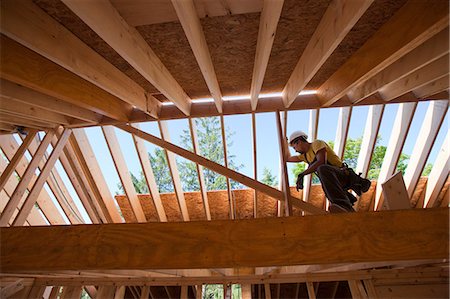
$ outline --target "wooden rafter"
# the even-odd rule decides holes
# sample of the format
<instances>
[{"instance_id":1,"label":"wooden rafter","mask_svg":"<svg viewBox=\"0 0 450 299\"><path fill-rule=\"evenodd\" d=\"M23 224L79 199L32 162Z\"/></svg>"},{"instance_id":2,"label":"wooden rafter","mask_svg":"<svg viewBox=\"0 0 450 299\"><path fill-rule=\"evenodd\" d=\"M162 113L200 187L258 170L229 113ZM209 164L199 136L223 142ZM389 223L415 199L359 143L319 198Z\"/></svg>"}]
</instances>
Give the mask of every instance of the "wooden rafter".
<instances>
[{"instance_id":1,"label":"wooden rafter","mask_svg":"<svg viewBox=\"0 0 450 299\"><path fill-rule=\"evenodd\" d=\"M116 127L135 135L165 149L192 161L200 164L216 172L239 182L251 188L253 188L278 200L282 200L283 196L282 192L252 179L246 176L207 159L159 138L126 125L117 125ZM322 214L324 211L300 200L293 198L292 204L307 212L314 214Z\"/></svg>"},{"instance_id":2,"label":"wooden rafter","mask_svg":"<svg viewBox=\"0 0 450 299\"><path fill-rule=\"evenodd\" d=\"M166 154L167 162L171 176L179 207L181 215L184 221L189 221L190 219L187 207L186 202L182 188L181 182L175 155L171 152L168 152L166 148L164 150ZM165 121L158 122L161 135L163 140L171 141L170 137L168 125Z\"/></svg>"},{"instance_id":3,"label":"wooden rafter","mask_svg":"<svg viewBox=\"0 0 450 299\"><path fill-rule=\"evenodd\" d=\"M449 74L449 55L447 54L440 58L430 63L415 71L401 79L386 86L380 89L380 93L385 101L389 101L415 89L430 83Z\"/></svg>"},{"instance_id":4,"label":"wooden rafter","mask_svg":"<svg viewBox=\"0 0 450 299\"><path fill-rule=\"evenodd\" d=\"M80 163L85 166L85 171L86 177L90 177L89 181L92 183L92 187L97 189L101 199L104 203L114 223L119 223L124 222L117 209L113 198L109 190L99 165L84 129L75 129L73 132L73 138L71 138L70 142L74 150L76 156L79 161L83 161Z\"/></svg>"},{"instance_id":5,"label":"wooden rafter","mask_svg":"<svg viewBox=\"0 0 450 299\"><path fill-rule=\"evenodd\" d=\"M202 166L197 163L196 162L196 166L199 183L200 191L202 196L203 206L207 220L211 220L211 214L210 210L208 197L207 192L207 188L205 183L203 166ZM195 154L198 154L199 150L199 145L196 122L191 119L193 118L189 118L189 125L191 137L193 145L193 150Z\"/></svg>"},{"instance_id":6,"label":"wooden rafter","mask_svg":"<svg viewBox=\"0 0 450 299\"><path fill-rule=\"evenodd\" d=\"M387 22L339 69L319 88L318 93L320 103L324 106L330 106L341 98L351 89L383 69L416 47L448 26L448 22L449 18L447 1L434 1L431 3L410 0ZM389 42L386 44L386 36L389 36Z\"/></svg>"},{"instance_id":7,"label":"wooden rafter","mask_svg":"<svg viewBox=\"0 0 450 299\"><path fill-rule=\"evenodd\" d=\"M317 139L320 111L319 109L313 109L315 110L310 110L309 122L308 137L309 142L313 142L312 141ZM312 174L305 176L304 181L304 188L302 192L303 200L307 202L309 201L309 197L311 188L312 180ZM327 206L327 202L325 199L325 207Z\"/></svg>"},{"instance_id":8,"label":"wooden rafter","mask_svg":"<svg viewBox=\"0 0 450 299\"><path fill-rule=\"evenodd\" d=\"M0 257L3 272L67 270L100 269L180 269L245 266L268 266L292 264L303 264L349 262L366 262L425 259L443 259L448 257L448 226L449 208L442 208L360 213L351 213L336 215L320 215L312 217L291 217L239 220L195 221L188 224L180 222L172 223L116 224L39 227L22 227L0 228L2 239ZM47 245L36 252L27 249L41 245L42 239L47 240ZM331 256L328 250L316 250L322 248L334 247L340 254ZM304 244L301 254L294 250L299 244ZM207 240L204 246L197 246L199 240ZM416 230L416 223L421 223L422 230ZM197 254L193 255L189 248L196 248ZM239 240L239 246L235 245L232 240ZM113 252L103 249L113 247ZM63 255L59 248L66 248ZM154 252L155 244L158 244L158 250ZM85 251L89 250L90 254L86 256ZM227 236L228 241L222 239ZM153 250L154 254L147 254Z\"/></svg>"},{"instance_id":9,"label":"wooden rafter","mask_svg":"<svg viewBox=\"0 0 450 299\"><path fill-rule=\"evenodd\" d=\"M123 102L114 96L56 64L12 40L8 37L1 35L1 41L2 47L0 69L0 77L43 93L63 100L73 104L120 121L127 121L133 109L131 105Z\"/></svg>"},{"instance_id":10,"label":"wooden rafter","mask_svg":"<svg viewBox=\"0 0 450 299\"><path fill-rule=\"evenodd\" d=\"M2 21L1 32L32 49L44 56L112 94L156 118L160 108L160 102L150 95L146 93L144 89L121 72L55 20L31 2L25 1L14 3L7 1L1 3L2 15Z\"/></svg>"},{"instance_id":11,"label":"wooden rafter","mask_svg":"<svg viewBox=\"0 0 450 299\"><path fill-rule=\"evenodd\" d=\"M369 109L366 124L363 135L363 138L360 151L358 157L356 169L355 171L358 173L362 173L363 178L367 176L370 164L378 135L379 130L385 106L383 105L373 105L369 107Z\"/></svg>"},{"instance_id":12,"label":"wooden rafter","mask_svg":"<svg viewBox=\"0 0 450 299\"><path fill-rule=\"evenodd\" d=\"M280 157L280 162L281 174L280 178L283 197L284 215L288 216L292 215L292 204L290 201L290 194L289 179L287 171L286 159L288 150L286 140L285 134L283 134L283 127L281 121L280 112L276 112L276 120L278 140Z\"/></svg>"},{"instance_id":13,"label":"wooden rafter","mask_svg":"<svg viewBox=\"0 0 450 299\"><path fill-rule=\"evenodd\" d=\"M419 69L429 63L445 55L449 50L449 30L447 28L429 39L407 54L371 78L352 89L347 94L353 103L357 103L367 97L371 95L384 86L390 83L394 82Z\"/></svg>"},{"instance_id":14,"label":"wooden rafter","mask_svg":"<svg viewBox=\"0 0 450 299\"><path fill-rule=\"evenodd\" d=\"M440 101L431 101L424 119L416 142L407 167L405 171L404 180L408 192L408 196L411 198L418 181L426 162L437 135L438 131L442 124L445 115L448 109L448 100L444 100Z\"/></svg>"},{"instance_id":15,"label":"wooden rafter","mask_svg":"<svg viewBox=\"0 0 450 299\"><path fill-rule=\"evenodd\" d=\"M4 122L11 124L15 126L19 126L37 129L41 131L44 131L50 129L55 129L58 125L58 124L45 121L40 121L34 120L24 117L23 117L6 112L0 112L0 119Z\"/></svg>"},{"instance_id":16,"label":"wooden rafter","mask_svg":"<svg viewBox=\"0 0 450 299\"><path fill-rule=\"evenodd\" d=\"M290 106L300 92L308 83L337 47L363 14L374 0L355 1L350 0L342 1L335 1L331 2L309 42L283 90L283 101L286 107ZM334 30L329 30L331 26Z\"/></svg>"},{"instance_id":17,"label":"wooden rafter","mask_svg":"<svg viewBox=\"0 0 450 299\"><path fill-rule=\"evenodd\" d=\"M189 115L191 101L189 97L163 64L136 29L125 22L118 12L110 2L106 0L98 1L87 1L63 0L62 2L66 5L104 40L147 80L151 83L179 108L184 114Z\"/></svg>"},{"instance_id":18,"label":"wooden rafter","mask_svg":"<svg viewBox=\"0 0 450 299\"><path fill-rule=\"evenodd\" d=\"M130 203L133 212L138 222L146 222L146 218L139 200L135 189L131 179L130 173L128 168L115 132L114 131L114 127L105 126L107 127L102 127L102 130L116 169L119 175L120 180L127 198Z\"/></svg>"},{"instance_id":19,"label":"wooden rafter","mask_svg":"<svg viewBox=\"0 0 450 299\"><path fill-rule=\"evenodd\" d=\"M374 208L376 210L380 209L382 205L381 195L382 193L381 184L385 182L389 177L393 175L405 141L412 121L413 116L417 106L417 103L403 103L399 105L395 119L392 128L393 128L391 134L377 181Z\"/></svg>"},{"instance_id":20,"label":"wooden rafter","mask_svg":"<svg viewBox=\"0 0 450 299\"><path fill-rule=\"evenodd\" d=\"M252 110L255 110L257 106L259 94L261 90L269 59L278 23L282 10L284 0L275 1L271 0L265 0L263 6L260 19L254 66L253 69L252 80L250 93Z\"/></svg>"},{"instance_id":21,"label":"wooden rafter","mask_svg":"<svg viewBox=\"0 0 450 299\"><path fill-rule=\"evenodd\" d=\"M20 211L13 222L13 226L21 226L25 223L26 219L33 207L36 202L41 191L46 181L65 145L71 133L71 129L64 129L63 133L60 136L56 145L53 149L40 174L29 193L24 203L20 209ZM39 147L37 151L39 153ZM38 156L38 154L35 155Z\"/></svg>"},{"instance_id":22,"label":"wooden rafter","mask_svg":"<svg viewBox=\"0 0 450 299\"><path fill-rule=\"evenodd\" d=\"M252 125L252 144L253 148L252 152L253 156L253 172L254 180L257 180L257 151L256 128L256 117L255 113L251 113ZM257 191L258 190L254 189L253 211L254 218L257 218L258 198Z\"/></svg>"},{"instance_id":23,"label":"wooden rafter","mask_svg":"<svg viewBox=\"0 0 450 299\"><path fill-rule=\"evenodd\" d=\"M344 155L345 147L347 139L349 129L349 125L352 113L352 108L351 106L349 107L341 107L339 110L338 122L336 132L334 147L333 149L337 155L340 159L343 159Z\"/></svg>"},{"instance_id":24,"label":"wooden rafter","mask_svg":"<svg viewBox=\"0 0 450 299\"><path fill-rule=\"evenodd\" d=\"M421 87L415 88L413 91L414 95L418 97L419 98L426 98L435 94L443 91L447 91L449 89L450 85L449 80L450 82L450 76L446 75L432 82ZM444 98L449 99L448 95Z\"/></svg>"},{"instance_id":25,"label":"wooden rafter","mask_svg":"<svg viewBox=\"0 0 450 299\"><path fill-rule=\"evenodd\" d=\"M428 177L424 202L424 207L433 207L440 192L449 174L450 158L450 150L448 146L450 142L450 138L449 131L447 131L445 139L433 165L433 167Z\"/></svg>"},{"instance_id":26,"label":"wooden rafter","mask_svg":"<svg viewBox=\"0 0 450 299\"><path fill-rule=\"evenodd\" d=\"M226 182L228 198L230 214L230 219L235 219L236 215L236 206L234 197L231 190L230 179L229 177L226 177ZM228 166L228 162L227 145L225 127L224 120L223 116L220 116L221 132L223 149L224 153L224 164L226 168L230 168Z\"/></svg>"},{"instance_id":27,"label":"wooden rafter","mask_svg":"<svg viewBox=\"0 0 450 299\"><path fill-rule=\"evenodd\" d=\"M172 4L176 12L195 57L214 101L218 112L222 114L222 103L223 105L222 95L216 75L209 50L198 15L197 14L196 8L193 0L172 0Z\"/></svg>"}]
</instances>

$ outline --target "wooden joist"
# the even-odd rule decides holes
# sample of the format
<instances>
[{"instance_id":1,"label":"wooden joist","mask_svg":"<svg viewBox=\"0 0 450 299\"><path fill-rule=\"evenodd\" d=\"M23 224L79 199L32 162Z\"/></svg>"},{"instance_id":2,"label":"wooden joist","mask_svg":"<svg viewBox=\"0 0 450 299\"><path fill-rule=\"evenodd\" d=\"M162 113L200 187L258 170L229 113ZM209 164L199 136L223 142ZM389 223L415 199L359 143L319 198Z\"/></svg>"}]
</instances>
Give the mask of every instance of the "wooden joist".
<instances>
[{"instance_id":1,"label":"wooden joist","mask_svg":"<svg viewBox=\"0 0 450 299\"><path fill-rule=\"evenodd\" d=\"M448 257L449 244L448 207L437 209L421 209L297 217L270 218L246 220L205 221L166 223L114 224L38 227L20 227L0 228L2 239L0 255L1 272L5 273L27 271L83 270L96 269L169 269L247 267L259 267L302 264L323 264L330 263L391 261L425 259L444 259ZM339 254L329 254L329 248L333 248ZM198 247L198 240L209 240ZM417 223L421 223L421 229L417 231ZM42 247L42 240L46 240L46 246Z\"/></svg>"}]
</instances>

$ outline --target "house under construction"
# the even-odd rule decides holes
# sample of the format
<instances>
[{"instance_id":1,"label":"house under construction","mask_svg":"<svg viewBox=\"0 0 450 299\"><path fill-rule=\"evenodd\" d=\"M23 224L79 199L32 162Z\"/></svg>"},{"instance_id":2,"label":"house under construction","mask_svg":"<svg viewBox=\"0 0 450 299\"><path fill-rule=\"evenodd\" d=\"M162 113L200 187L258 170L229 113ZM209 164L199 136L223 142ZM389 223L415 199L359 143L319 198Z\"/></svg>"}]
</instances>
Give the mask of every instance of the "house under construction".
<instances>
[{"instance_id":1,"label":"house under construction","mask_svg":"<svg viewBox=\"0 0 450 299\"><path fill-rule=\"evenodd\" d=\"M449 298L449 176L450 146L447 116L449 93L449 1L443 0L118 0L1 0L0 98L0 298L206 298L206 285L222 285L221 298L232 298L232 289L239 285L241 298ZM284 154L288 123L297 121L292 116L300 110L308 114L310 140L317 138L321 114L333 108L339 111L336 124L328 129L335 133L334 151L343 158L350 125L360 106L368 109L355 171L367 176L386 107L397 107L380 172L370 189L357 200L354 213L330 214L323 190L307 176L303 191L289 185L289 175ZM243 174L229 165L225 119L238 115L248 118L254 174ZM196 118L216 117L220 119L224 164L205 158L200 152ZM272 114L277 134L269 141L278 146L278 157L259 157L257 118L264 113ZM149 143L164 150L174 192L160 193L148 152ZM110 157L124 192L115 196L88 131L96 127L107 145L102 155ZM127 160L131 154L117 136L127 135L144 177L148 194L136 193ZM259 159L280 159L279 186L268 186L257 178ZM177 161L180 157L195 164L199 191L185 192ZM169 124L183 119L192 141L192 151L176 143L169 134ZM207 190L204 175L206 169L226 177L226 190ZM413 138L414 145L404 175L395 171L407 137ZM430 173L425 178L422 174L431 152L438 151ZM411 137L410 126L417 115L422 114L418 133ZM241 183L245 189L232 189L231 182ZM157 135L144 128L151 124L157 128Z\"/></svg>"}]
</instances>

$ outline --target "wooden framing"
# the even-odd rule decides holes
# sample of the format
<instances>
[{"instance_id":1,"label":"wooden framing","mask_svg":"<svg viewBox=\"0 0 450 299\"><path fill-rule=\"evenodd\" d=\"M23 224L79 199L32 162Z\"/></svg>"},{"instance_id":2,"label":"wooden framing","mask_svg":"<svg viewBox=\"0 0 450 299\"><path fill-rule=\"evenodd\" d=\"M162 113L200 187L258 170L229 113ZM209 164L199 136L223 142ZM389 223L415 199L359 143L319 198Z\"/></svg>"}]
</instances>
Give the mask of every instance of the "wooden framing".
<instances>
[{"instance_id":1,"label":"wooden framing","mask_svg":"<svg viewBox=\"0 0 450 299\"><path fill-rule=\"evenodd\" d=\"M431 101L424 119L415 145L405 172L404 178L409 197L411 197L424 167L427 159L431 150L432 142L435 139L439 129L442 124L444 117L448 109L448 100L444 100L440 101Z\"/></svg>"},{"instance_id":2,"label":"wooden framing","mask_svg":"<svg viewBox=\"0 0 450 299\"><path fill-rule=\"evenodd\" d=\"M308 139L310 143L311 142L316 139L317 139L319 120L320 114L320 110L318 109L314 109L316 110L310 110L309 125L308 133L309 137ZM312 179L312 174L305 176L304 181L304 188L302 192L304 201L308 202L311 187ZM326 206L324 207L327 207L327 203Z\"/></svg>"},{"instance_id":3,"label":"wooden framing","mask_svg":"<svg viewBox=\"0 0 450 299\"><path fill-rule=\"evenodd\" d=\"M230 179L227 175L226 178L226 182L228 198L230 213L230 219L235 219L236 215L236 204L234 198L234 197L231 191ZM227 151L226 136L224 120L223 116L220 116L221 132L223 149L224 151L224 162L225 168L229 168L228 165L228 158Z\"/></svg>"},{"instance_id":4,"label":"wooden framing","mask_svg":"<svg viewBox=\"0 0 450 299\"><path fill-rule=\"evenodd\" d=\"M166 155L168 167L170 172L179 207L182 217L185 222L190 220L182 187L175 155L172 153L167 151L167 149L164 149ZM163 140L170 140L169 128L167 123L163 121L158 122L161 135Z\"/></svg>"},{"instance_id":5,"label":"wooden framing","mask_svg":"<svg viewBox=\"0 0 450 299\"><path fill-rule=\"evenodd\" d=\"M448 92L448 90L450 86L449 79L450 81L450 76L446 75L430 83L418 88L415 88L413 92L416 96L422 98L426 98L434 95L441 92L446 91ZM448 98L448 94L443 98Z\"/></svg>"},{"instance_id":6,"label":"wooden framing","mask_svg":"<svg viewBox=\"0 0 450 299\"><path fill-rule=\"evenodd\" d=\"M133 184L123 155L113 127L104 126L102 130L112 157L121 182L124 190L126 194L132 208L137 221L140 222L146 222L146 219L140 203L137 197L136 191Z\"/></svg>"},{"instance_id":7,"label":"wooden framing","mask_svg":"<svg viewBox=\"0 0 450 299\"><path fill-rule=\"evenodd\" d=\"M304 51L288 81L283 90L283 100L285 107L289 107L295 99L329 57L360 18L369 7L374 0L354 1L335 1L331 2ZM328 30L332 26L334 30Z\"/></svg>"},{"instance_id":8,"label":"wooden framing","mask_svg":"<svg viewBox=\"0 0 450 299\"><path fill-rule=\"evenodd\" d=\"M337 155L340 159L343 159L344 155L345 147L347 139L349 127L349 125L352 113L352 107L341 107L339 110L338 123L336 131L335 141L333 150L334 150Z\"/></svg>"},{"instance_id":9,"label":"wooden framing","mask_svg":"<svg viewBox=\"0 0 450 299\"><path fill-rule=\"evenodd\" d=\"M135 135L152 143L161 147L162 147L187 159L202 165L225 176L227 176L251 188L257 189L259 191L265 193L271 197L282 201L283 196L282 192L252 179L225 167L177 146L154 136L126 125L117 125L116 127ZM294 199L291 203L301 209L313 214L322 214L325 212L303 201Z\"/></svg>"},{"instance_id":10,"label":"wooden framing","mask_svg":"<svg viewBox=\"0 0 450 299\"><path fill-rule=\"evenodd\" d=\"M189 116L190 110L190 98L176 81L135 28L126 23L114 7L109 1L91 2L67 0L63 0L64 5L65 4L115 50L147 80L157 88L185 114Z\"/></svg>"},{"instance_id":11,"label":"wooden framing","mask_svg":"<svg viewBox=\"0 0 450 299\"><path fill-rule=\"evenodd\" d=\"M196 164L197 172L198 176L200 191L202 196L203 206L207 220L211 220L211 216L208 198L207 193L207 189L205 183L204 175L203 171L203 167L197 163ZM193 118L189 118L189 125L191 137L193 145L193 150L195 154L198 154L199 148L196 123L191 119Z\"/></svg>"},{"instance_id":12,"label":"wooden framing","mask_svg":"<svg viewBox=\"0 0 450 299\"><path fill-rule=\"evenodd\" d=\"M329 215L310 217L268 218L264 219L211 221L199 221L183 223L114 224L42 227L21 227L1 228L2 239L0 257L3 272L99 269L171 269L252 266L274 266L278 265L345 262L367 262L431 258L440 259L447 258L448 250L448 226L449 208L440 209L414 209L410 210ZM39 245L43 237L47 242L47 246L37 251L27 250ZM201 247L196 246L198 239L208 239L209 243ZM330 255L328 249L332 245L340 255ZM296 248L300 244L304 244L301 254L291 248ZM156 243L159 249L149 256L148 251L153 249ZM197 255L192 255L189 249L196 247ZM63 252L54 249L62 246L68 249ZM416 230L416 223L421 223L422 229ZM239 240L240 245L236 246L232 240ZM114 251L106 251L102 249L112 247ZM89 250L90 254L86 256L85 251ZM80 240L79 235L86 236ZM222 236L228 236L226 241ZM325 225L328 229L322 230Z\"/></svg>"},{"instance_id":13,"label":"wooden framing","mask_svg":"<svg viewBox=\"0 0 450 299\"><path fill-rule=\"evenodd\" d=\"M381 122L381 121L385 106L383 105L374 105L369 107L367 119L360 151L357 162L356 171L358 173L362 173L363 178L367 176L371 160Z\"/></svg>"},{"instance_id":14,"label":"wooden framing","mask_svg":"<svg viewBox=\"0 0 450 299\"><path fill-rule=\"evenodd\" d=\"M257 152L256 129L256 118L255 113L251 113L252 125L252 135L253 163L253 170L254 180L257 180ZM254 218L257 218L257 207L258 209L257 191L258 190L254 189L254 193L253 210Z\"/></svg>"},{"instance_id":15,"label":"wooden framing","mask_svg":"<svg viewBox=\"0 0 450 299\"><path fill-rule=\"evenodd\" d=\"M393 128L385 154L382 166L381 167L377 182L374 205L374 209L376 210L381 208L383 202L381 196L382 192L381 188L381 184L385 182L390 176L394 174L397 164L399 158L411 124L413 116L417 106L417 103L403 103L399 105L392 128Z\"/></svg>"},{"instance_id":16,"label":"wooden framing","mask_svg":"<svg viewBox=\"0 0 450 299\"><path fill-rule=\"evenodd\" d=\"M286 151L288 151L285 134L283 134L283 128L281 121L280 112L276 111L276 122L277 128L279 149L280 155L280 164L281 174L280 179L283 196L282 206L284 207L284 215L288 216L292 215L292 204L290 201L290 196L289 177L288 177L286 161L287 153Z\"/></svg>"},{"instance_id":17,"label":"wooden framing","mask_svg":"<svg viewBox=\"0 0 450 299\"><path fill-rule=\"evenodd\" d=\"M7 2L1 4L2 13L2 24L1 29L2 33L31 48L37 52L103 89L143 111L156 118L160 108L160 104L152 95L147 95L144 89L118 70L69 31L31 2L11 3Z\"/></svg>"},{"instance_id":18,"label":"wooden framing","mask_svg":"<svg viewBox=\"0 0 450 299\"><path fill-rule=\"evenodd\" d=\"M133 135L132 136L133 140L143 172L144 176L156 210L160 221L165 222L167 221L167 217L163 206L161 200L158 188L155 179L148 155L148 153L143 140ZM139 125L134 123L133 127L139 129Z\"/></svg>"},{"instance_id":19,"label":"wooden framing","mask_svg":"<svg viewBox=\"0 0 450 299\"><path fill-rule=\"evenodd\" d=\"M444 1L434 1L432 4L421 1L412 1L410 0L387 22L337 71L319 88L318 92L320 104L326 107L331 105L337 101L342 97L351 89L372 76L386 67L391 63L405 54L412 50L420 44L448 26L448 4ZM389 43L385 43L385 36L389 36Z\"/></svg>"},{"instance_id":20,"label":"wooden framing","mask_svg":"<svg viewBox=\"0 0 450 299\"><path fill-rule=\"evenodd\" d=\"M171 0L190 45L204 78L212 97L214 100L218 112L222 114L222 103L223 105L222 95L211 58L207 43L203 31L193 0Z\"/></svg>"},{"instance_id":21,"label":"wooden framing","mask_svg":"<svg viewBox=\"0 0 450 299\"><path fill-rule=\"evenodd\" d=\"M276 32L276 30L283 6L284 0L275 1L265 0L263 6L260 19L254 66L253 69L252 80L250 93L251 105L252 110L256 109L258 103L258 99L263 83L264 76L266 71L272 47Z\"/></svg>"}]
</instances>

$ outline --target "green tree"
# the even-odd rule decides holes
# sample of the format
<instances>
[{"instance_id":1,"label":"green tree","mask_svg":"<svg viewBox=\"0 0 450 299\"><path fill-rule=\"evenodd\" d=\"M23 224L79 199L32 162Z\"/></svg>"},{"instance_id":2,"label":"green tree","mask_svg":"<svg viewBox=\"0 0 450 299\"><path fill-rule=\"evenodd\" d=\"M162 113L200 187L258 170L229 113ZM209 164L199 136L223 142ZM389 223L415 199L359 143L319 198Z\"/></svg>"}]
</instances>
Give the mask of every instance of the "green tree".
<instances>
[{"instance_id":1,"label":"green tree","mask_svg":"<svg viewBox=\"0 0 450 299\"><path fill-rule=\"evenodd\" d=\"M425 167L424 168L423 173L422 171L422 176L424 176L428 177L432 169L433 165L431 163L427 163Z\"/></svg>"},{"instance_id":2,"label":"green tree","mask_svg":"<svg viewBox=\"0 0 450 299\"><path fill-rule=\"evenodd\" d=\"M277 186L278 184L278 182L277 177L272 174L270 170L266 167L264 167L263 172L263 176L261 180L261 182L270 186Z\"/></svg>"}]
</instances>

